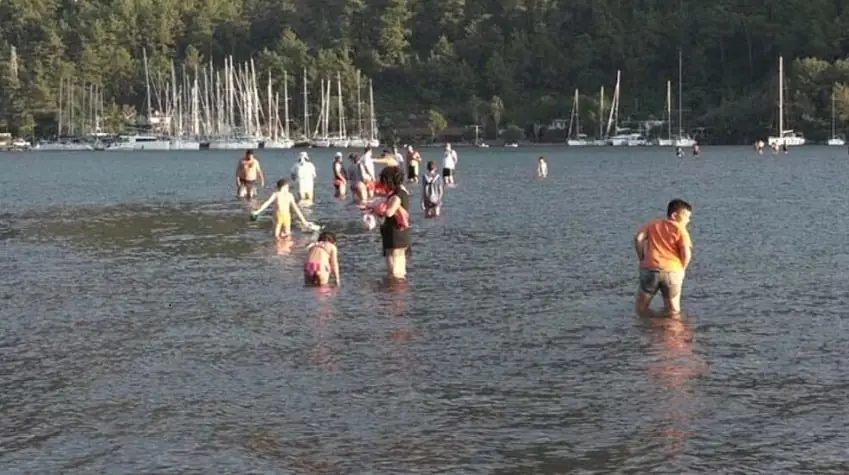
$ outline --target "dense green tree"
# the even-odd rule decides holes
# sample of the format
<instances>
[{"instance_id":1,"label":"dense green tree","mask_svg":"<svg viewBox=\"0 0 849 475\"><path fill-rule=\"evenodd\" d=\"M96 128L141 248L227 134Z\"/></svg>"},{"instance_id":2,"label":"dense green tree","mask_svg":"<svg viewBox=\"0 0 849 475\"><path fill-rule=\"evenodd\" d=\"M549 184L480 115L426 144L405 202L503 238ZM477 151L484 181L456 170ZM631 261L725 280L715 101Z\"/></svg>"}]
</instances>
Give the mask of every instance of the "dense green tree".
<instances>
[{"instance_id":1,"label":"dense green tree","mask_svg":"<svg viewBox=\"0 0 849 475\"><path fill-rule=\"evenodd\" d=\"M580 91L582 131L594 136L609 111L598 111L598 89L605 85L607 109L617 70L622 70L620 114L623 123L664 116L665 82L672 79L677 110L678 50L682 55L684 128L705 127L708 138L723 142L750 141L776 131L778 120L778 55L785 56L785 125L820 140L830 132L832 96L841 132L849 119L849 60L844 58L849 48L849 3L817 0L764 3L753 0L639 0L628 2L613 0L235 0L1 0L0 9L0 128L23 134L48 134L56 130L45 124L58 118L60 84L63 79L103 91L104 126L117 129L131 109L146 114L144 52L148 55L154 108L162 108L173 62L180 75L184 67L203 84L203 71L222 69L225 57L232 55L237 64L254 59L263 92L270 73L273 87L280 91L284 72L288 73L291 117L299 121L305 107L302 96L304 70L309 84L309 113L315 116L320 80L341 78L349 118L356 109L356 77L373 79L378 122L394 129L425 126L429 110L439 110L451 124L486 124L489 137L501 123L544 126L555 118L568 118L575 87ZM90 99L81 90L74 95L75 120L85 120ZM10 71L12 47L17 52L17 84L13 84ZM500 113L492 110L492 100L493 96L501 99ZM361 102L366 102L367 79L362 79Z\"/></svg>"}]
</instances>

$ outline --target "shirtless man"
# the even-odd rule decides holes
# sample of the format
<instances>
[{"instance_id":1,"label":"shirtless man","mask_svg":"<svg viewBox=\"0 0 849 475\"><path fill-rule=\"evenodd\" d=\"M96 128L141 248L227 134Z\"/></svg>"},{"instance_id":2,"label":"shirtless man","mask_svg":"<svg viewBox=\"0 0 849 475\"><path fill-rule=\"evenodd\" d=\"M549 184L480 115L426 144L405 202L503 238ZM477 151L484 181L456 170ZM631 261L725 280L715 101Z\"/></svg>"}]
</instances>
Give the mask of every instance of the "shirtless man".
<instances>
[{"instance_id":1,"label":"shirtless man","mask_svg":"<svg viewBox=\"0 0 849 475\"><path fill-rule=\"evenodd\" d=\"M240 198L253 198L257 195L256 184L258 176L261 183L261 187L264 187L265 180L264 175L259 162L254 156L252 150L247 150L244 157L239 160L236 169L236 178L237 196Z\"/></svg>"},{"instance_id":2,"label":"shirtless man","mask_svg":"<svg viewBox=\"0 0 849 475\"><path fill-rule=\"evenodd\" d=\"M275 238L282 238L291 236L291 215L290 210L294 210L304 227L309 227L310 223L305 218L297 204L295 198L289 191L289 182L285 179L280 179L277 183L277 190L257 210L252 213L252 219L256 219L256 216L275 203L274 222L275 226L274 233Z\"/></svg>"},{"instance_id":3,"label":"shirtless man","mask_svg":"<svg viewBox=\"0 0 849 475\"><path fill-rule=\"evenodd\" d=\"M656 292L660 291L663 297L666 316L676 319L680 317L680 301L685 272L692 259L692 242L687 228L693 207L685 201L676 198L668 203L666 218L655 219L642 227L634 238L634 247L640 263L639 287L635 305L635 312L641 316L655 316L649 307Z\"/></svg>"},{"instance_id":4,"label":"shirtless man","mask_svg":"<svg viewBox=\"0 0 849 475\"><path fill-rule=\"evenodd\" d=\"M419 169L421 161L421 156L419 152L415 151L412 145L407 145L407 155L406 159L408 166L408 180L413 183L417 183L419 179Z\"/></svg>"}]
</instances>

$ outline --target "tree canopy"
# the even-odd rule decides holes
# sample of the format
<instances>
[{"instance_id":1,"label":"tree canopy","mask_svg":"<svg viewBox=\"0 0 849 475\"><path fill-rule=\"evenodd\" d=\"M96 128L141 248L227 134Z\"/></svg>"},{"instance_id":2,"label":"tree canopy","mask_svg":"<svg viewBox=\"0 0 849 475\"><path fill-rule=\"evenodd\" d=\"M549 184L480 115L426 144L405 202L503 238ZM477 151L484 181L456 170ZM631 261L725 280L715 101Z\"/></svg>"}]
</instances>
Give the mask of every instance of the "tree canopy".
<instances>
[{"instance_id":1,"label":"tree canopy","mask_svg":"<svg viewBox=\"0 0 849 475\"><path fill-rule=\"evenodd\" d=\"M312 83L340 72L347 90L352 88L359 70L374 81L375 101L381 124L426 126L430 110L441 114L452 124L486 124L490 133L509 125L547 124L552 118L568 118L575 89L580 90L581 122L585 132L594 131L599 120L599 88L604 85L609 105L617 69L622 71L620 117L636 120L665 118L666 81L671 79L677 96L678 50L682 52L684 128L704 127L709 137L722 142L750 141L776 131L779 54L785 56L786 75L785 112L787 126L821 139L830 133L832 95L840 130L849 118L849 28L849 3L820 0L789 0L764 4L753 0L632 0L322 0L3 0L0 4L0 130L47 135L56 115L62 77L84 90L93 86L104 96L104 109L117 123L130 116L126 105L142 112L146 97L142 53L148 54L153 73L169 77L172 59L190 70L211 61L219 65L231 54L237 62L254 58L260 78L270 73L277 89L287 70L293 110L300 110L301 75L305 68Z\"/></svg>"}]
</instances>

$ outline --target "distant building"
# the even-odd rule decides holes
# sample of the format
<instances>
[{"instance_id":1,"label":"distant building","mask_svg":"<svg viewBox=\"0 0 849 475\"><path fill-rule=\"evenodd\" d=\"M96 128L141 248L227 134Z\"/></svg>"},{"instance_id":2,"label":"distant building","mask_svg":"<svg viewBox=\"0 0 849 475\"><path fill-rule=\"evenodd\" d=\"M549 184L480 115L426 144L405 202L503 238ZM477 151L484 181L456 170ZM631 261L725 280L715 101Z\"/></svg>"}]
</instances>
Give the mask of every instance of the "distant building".
<instances>
[{"instance_id":1,"label":"distant building","mask_svg":"<svg viewBox=\"0 0 849 475\"><path fill-rule=\"evenodd\" d=\"M548 130L564 130L568 129L569 124L569 120L565 119L558 118L552 120L548 126Z\"/></svg>"}]
</instances>

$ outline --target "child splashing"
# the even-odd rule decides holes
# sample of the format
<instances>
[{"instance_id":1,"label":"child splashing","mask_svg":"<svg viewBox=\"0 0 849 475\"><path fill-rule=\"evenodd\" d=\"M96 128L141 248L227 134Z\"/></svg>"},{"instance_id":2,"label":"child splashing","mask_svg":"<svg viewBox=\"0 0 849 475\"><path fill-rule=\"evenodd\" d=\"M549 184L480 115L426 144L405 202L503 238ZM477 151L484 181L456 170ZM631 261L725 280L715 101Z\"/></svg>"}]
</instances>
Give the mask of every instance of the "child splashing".
<instances>
[{"instance_id":1,"label":"child splashing","mask_svg":"<svg viewBox=\"0 0 849 475\"><path fill-rule=\"evenodd\" d=\"M338 249L336 245L336 237L333 233L327 232L322 232L319 236L317 242L310 244L308 251L307 259L304 265L304 275L305 285L312 286L324 286L329 284L331 275L335 277L337 287L341 284L338 259Z\"/></svg>"}]
</instances>

